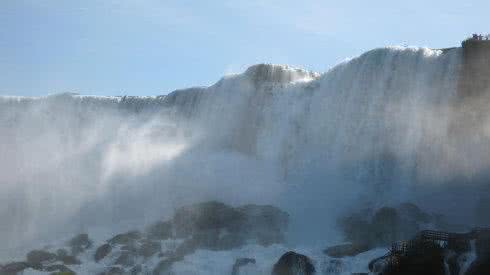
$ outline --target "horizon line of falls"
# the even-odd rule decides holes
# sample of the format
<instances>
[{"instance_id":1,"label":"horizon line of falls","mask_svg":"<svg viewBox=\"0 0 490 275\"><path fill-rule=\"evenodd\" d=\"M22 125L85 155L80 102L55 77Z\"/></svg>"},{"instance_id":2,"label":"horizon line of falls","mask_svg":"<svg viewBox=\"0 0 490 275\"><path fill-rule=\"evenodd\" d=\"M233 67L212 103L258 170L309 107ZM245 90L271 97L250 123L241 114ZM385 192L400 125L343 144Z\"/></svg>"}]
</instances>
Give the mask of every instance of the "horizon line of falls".
<instances>
[{"instance_id":1,"label":"horizon line of falls","mask_svg":"<svg viewBox=\"0 0 490 275\"><path fill-rule=\"evenodd\" d=\"M216 200L237 205L248 203L275 204L291 214L290 241L297 244L338 240L334 222L337 217L359 207L377 206L410 200L430 209L442 211L466 222L473 222L471 210L488 165L490 128L484 112L478 120L467 124L468 115L460 115L472 105L470 98L459 104L458 81L463 62L463 50L459 48L444 52L420 48L385 48L373 50L320 74L278 65L254 65L242 74L225 77L211 87L179 90L166 96L150 97L101 97L64 94L36 98L0 97L0 198L4 206L0 210L0 240L4 253L28 243L100 227L119 228L128 224L140 226L171 214L176 207L197 201Z\"/></svg>"}]
</instances>

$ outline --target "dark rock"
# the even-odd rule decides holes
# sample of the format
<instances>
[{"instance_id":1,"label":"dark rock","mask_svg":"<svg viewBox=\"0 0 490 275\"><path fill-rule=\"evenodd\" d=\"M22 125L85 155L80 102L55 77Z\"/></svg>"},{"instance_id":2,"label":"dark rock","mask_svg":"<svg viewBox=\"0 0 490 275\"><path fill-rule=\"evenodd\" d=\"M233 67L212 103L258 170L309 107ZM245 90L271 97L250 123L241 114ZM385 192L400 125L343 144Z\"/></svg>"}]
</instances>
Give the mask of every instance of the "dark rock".
<instances>
[{"instance_id":1,"label":"dark rock","mask_svg":"<svg viewBox=\"0 0 490 275\"><path fill-rule=\"evenodd\" d=\"M364 213L355 213L349 216L339 219L338 224L346 239L353 243L371 243L371 224L369 218L369 216Z\"/></svg>"},{"instance_id":2,"label":"dark rock","mask_svg":"<svg viewBox=\"0 0 490 275\"><path fill-rule=\"evenodd\" d=\"M430 222L432 218L429 214L422 211L419 207L412 203L407 202L405 203L398 204L397 211L402 218L413 221L418 222L426 223Z\"/></svg>"},{"instance_id":3,"label":"dark rock","mask_svg":"<svg viewBox=\"0 0 490 275\"><path fill-rule=\"evenodd\" d=\"M176 258L180 260L181 259L186 255L194 253L195 251L199 246L199 241L198 241L193 238L185 240L182 244L180 244L171 256Z\"/></svg>"},{"instance_id":4,"label":"dark rock","mask_svg":"<svg viewBox=\"0 0 490 275\"><path fill-rule=\"evenodd\" d=\"M460 265L458 261L458 257L459 255L455 253L447 253L446 258L447 265L449 270L449 275L459 275L461 270Z\"/></svg>"},{"instance_id":5,"label":"dark rock","mask_svg":"<svg viewBox=\"0 0 490 275\"><path fill-rule=\"evenodd\" d=\"M342 261L338 259L331 259L326 263L325 272L323 273L330 274L338 274L342 273L343 269L343 265L344 266Z\"/></svg>"},{"instance_id":6,"label":"dark rock","mask_svg":"<svg viewBox=\"0 0 490 275\"><path fill-rule=\"evenodd\" d=\"M478 260L478 259L471 263L471 264L465 273L465 275L477 275L490 274L490 261Z\"/></svg>"},{"instance_id":7,"label":"dark rock","mask_svg":"<svg viewBox=\"0 0 490 275\"><path fill-rule=\"evenodd\" d=\"M68 265L78 265L82 263L74 256L72 255L69 255L67 250L63 249L58 249L56 252L56 256L57 260L63 262L63 264Z\"/></svg>"},{"instance_id":8,"label":"dark rock","mask_svg":"<svg viewBox=\"0 0 490 275\"><path fill-rule=\"evenodd\" d=\"M135 255L127 251L123 251L113 264L118 265L120 265L126 267L133 266L135 263Z\"/></svg>"},{"instance_id":9,"label":"dark rock","mask_svg":"<svg viewBox=\"0 0 490 275\"><path fill-rule=\"evenodd\" d=\"M26 262L10 262L12 263L5 264L0 270L0 274L5 275L15 275L20 272L30 267L28 263Z\"/></svg>"},{"instance_id":10,"label":"dark rock","mask_svg":"<svg viewBox=\"0 0 490 275\"><path fill-rule=\"evenodd\" d=\"M51 263L57 260L57 255L53 253L47 251L41 250L34 250L29 252L26 256L27 259L27 263L32 266L37 268L42 265L47 263Z\"/></svg>"},{"instance_id":11,"label":"dark rock","mask_svg":"<svg viewBox=\"0 0 490 275\"><path fill-rule=\"evenodd\" d=\"M198 233L203 231L212 230L226 229L231 232L234 232L240 229L245 220L244 214L231 207L219 202L211 201L212 202L207 202L195 204L177 209L173 218L173 224L177 237L181 238L184 237L188 237L195 233Z\"/></svg>"},{"instance_id":12,"label":"dark rock","mask_svg":"<svg viewBox=\"0 0 490 275\"><path fill-rule=\"evenodd\" d=\"M158 257L162 258L163 257L170 257L175 254L173 253L175 252L169 251L166 251L158 253Z\"/></svg>"},{"instance_id":13,"label":"dark rock","mask_svg":"<svg viewBox=\"0 0 490 275\"><path fill-rule=\"evenodd\" d=\"M137 253L138 252L138 248L134 242L133 244L127 245L122 245L120 249L124 251L128 251L133 253Z\"/></svg>"},{"instance_id":14,"label":"dark rock","mask_svg":"<svg viewBox=\"0 0 490 275\"><path fill-rule=\"evenodd\" d=\"M365 244L344 244L342 245L338 245L330 247L324 250L324 253L331 257L337 258L341 258L347 256L354 256L361 253L369 250L370 249L369 245Z\"/></svg>"},{"instance_id":15,"label":"dark rock","mask_svg":"<svg viewBox=\"0 0 490 275\"><path fill-rule=\"evenodd\" d=\"M161 221L163 222L158 222L148 227L146 231L147 236L151 239L162 240L166 240L171 238L173 233L172 232L172 223L168 221Z\"/></svg>"},{"instance_id":16,"label":"dark rock","mask_svg":"<svg viewBox=\"0 0 490 275\"><path fill-rule=\"evenodd\" d=\"M142 270L142 266L141 265L137 265L135 266L129 271L130 275L136 275L141 274Z\"/></svg>"},{"instance_id":17,"label":"dark rock","mask_svg":"<svg viewBox=\"0 0 490 275\"><path fill-rule=\"evenodd\" d=\"M482 261L490 261L490 231L482 231L476 236L475 245L476 254L478 259Z\"/></svg>"},{"instance_id":18,"label":"dark rock","mask_svg":"<svg viewBox=\"0 0 490 275\"><path fill-rule=\"evenodd\" d=\"M141 245L139 249L138 250L138 254L146 258L149 257L150 257L157 253L161 251L161 246L160 242L151 241L149 240L145 240Z\"/></svg>"},{"instance_id":19,"label":"dark rock","mask_svg":"<svg viewBox=\"0 0 490 275\"><path fill-rule=\"evenodd\" d=\"M214 230L208 230L206 231L202 231L193 235L192 238L199 248L219 251L220 250L228 250L242 246L245 242L245 236L237 233L230 233L226 231Z\"/></svg>"},{"instance_id":20,"label":"dark rock","mask_svg":"<svg viewBox=\"0 0 490 275\"><path fill-rule=\"evenodd\" d=\"M75 256L69 255L65 255L67 256L57 257L63 264L68 265L77 265L81 264L80 260L78 260Z\"/></svg>"},{"instance_id":21,"label":"dark rock","mask_svg":"<svg viewBox=\"0 0 490 275\"><path fill-rule=\"evenodd\" d=\"M358 243L367 244L371 247L390 245L392 242L409 239L413 238L420 230L422 225L429 223L436 224L436 218L424 212L414 204L410 203L403 203L395 207L383 207L375 211L370 209L366 209L343 218L339 219L338 223L347 240L353 243Z\"/></svg>"},{"instance_id":22,"label":"dark rock","mask_svg":"<svg viewBox=\"0 0 490 275\"><path fill-rule=\"evenodd\" d=\"M89 239L88 234L79 234L68 241L68 246L70 246L72 255L77 255L81 253L92 246L92 241Z\"/></svg>"},{"instance_id":23,"label":"dark rock","mask_svg":"<svg viewBox=\"0 0 490 275\"><path fill-rule=\"evenodd\" d=\"M167 257L160 261L153 271L153 275L165 274L169 273L173 264L174 263L183 260L186 255L191 254L199 247L199 242L192 238L186 240L180 245L179 245L175 251L171 252L160 253L162 257Z\"/></svg>"},{"instance_id":24,"label":"dark rock","mask_svg":"<svg viewBox=\"0 0 490 275\"><path fill-rule=\"evenodd\" d=\"M69 255L68 251L65 249L58 249L56 252L57 257L59 258L64 257Z\"/></svg>"},{"instance_id":25,"label":"dark rock","mask_svg":"<svg viewBox=\"0 0 490 275\"><path fill-rule=\"evenodd\" d=\"M112 246L106 243L97 248L97 249L94 256L95 261L98 262L109 254L112 250Z\"/></svg>"},{"instance_id":26,"label":"dark rock","mask_svg":"<svg viewBox=\"0 0 490 275\"><path fill-rule=\"evenodd\" d=\"M161 260L157 265L153 271L153 275L166 275L170 273L173 263L174 263L180 260L180 259L173 258L169 258L167 259Z\"/></svg>"},{"instance_id":27,"label":"dark rock","mask_svg":"<svg viewBox=\"0 0 490 275\"><path fill-rule=\"evenodd\" d=\"M311 260L307 256L293 252L294 251L289 251L280 257L280 258L273 267L272 275L313 275L315 272L315 268Z\"/></svg>"},{"instance_id":28,"label":"dark rock","mask_svg":"<svg viewBox=\"0 0 490 275\"><path fill-rule=\"evenodd\" d=\"M256 260L252 258L237 258L232 268L232 272L231 275L239 275L240 269L242 267L249 264L255 264L256 262Z\"/></svg>"},{"instance_id":29,"label":"dark rock","mask_svg":"<svg viewBox=\"0 0 490 275\"><path fill-rule=\"evenodd\" d=\"M389 207L383 207L377 211L372 219L371 226L372 233L372 237L371 241L375 244L380 245L389 245L394 242L400 240L399 231L400 233L400 219L396 209Z\"/></svg>"},{"instance_id":30,"label":"dark rock","mask_svg":"<svg viewBox=\"0 0 490 275\"><path fill-rule=\"evenodd\" d=\"M255 239L260 244L266 246L277 243L283 243L285 238L284 234L289 222L289 215L285 212L273 206L267 205L263 206L259 205L246 205L236 209L242 213L245 218L245 222L240 227L240 231L245 234L247 239Z\"/></svg>"},{"instance_id":31,"label":"dark rock","mask_svg":"<svg viewBox=\"0 0 490 275\"><path fill-rule=\"evenodd\" d=\"M123 269L119 267L111 267L109 268L104 272L99 275L123 275L124 273L124 269Z\"/></svg>"},{"instance_id":32,"label":"dark rock","mask_svg":"<svg viewBox=\"0 0 490 275\"><path fill-rule=\"evenodd\" d=\"M82 247L86 249L91 247L92 243L92 242L89 238L88 234L83 233L85 234L80 234L74 237L68 241L68 245L71 247L77 246Z\"/></svg>"},{"instance_id":33,"label":"dark rock","mask_svg":"<svg viewBox=\"0 0 490 275\"><path fill-rule=\"evenodd\" d=\"M275 207L271 206L248 205L236 208L231 207L221 203L212 201L192 205L180 208L176 212L173 219L173 227L175 232L178 237L192 237L200 248L215 250L226 250L239 247L249 241L254 241L259 244L266 246L276 243L280 243L284 241L284 233L288 223L288 214Z\"/></svg>"},{"instance_id":34,"label":"dark rock","mask_svg":"<svg viewBox=\"0 0 490 275\"><path fill-rule=\"evenodd\" d=\"M140 232L138 231L130 231L130 232L119 234L108 240L108 243L112 245L129 245L138 240L142 237Z\"/></svg>"}]
</instances>

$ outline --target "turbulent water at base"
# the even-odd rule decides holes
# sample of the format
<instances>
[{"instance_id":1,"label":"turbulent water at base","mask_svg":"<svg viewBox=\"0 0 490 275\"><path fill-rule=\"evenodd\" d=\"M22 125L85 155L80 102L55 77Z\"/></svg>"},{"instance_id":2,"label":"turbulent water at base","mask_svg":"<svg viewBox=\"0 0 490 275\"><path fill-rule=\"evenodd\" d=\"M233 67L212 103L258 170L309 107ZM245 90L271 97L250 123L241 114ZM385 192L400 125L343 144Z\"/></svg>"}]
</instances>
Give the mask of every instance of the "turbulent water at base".
<instances>
[{"instance_id":1,"label":"turbulent water at base","mask_svg":"<svg viewBox=\"0 0 490 275\"><path fill-rule=\"evenodd\" d=\"M384 48L370 51L320 74L278 65L254 65L242 74L226 76L211 87L179 90L160 97L103 97L62 94L36 98L0 97L0 199L4 205L0 209L0 241L4 258L17 248L33 243L98 227L118 228L130 225L141 225L171 214L176 207L192 202L214 199L233 204L260 203L277 205L291 214L290 243L324 243L339 239L334 224L339 215L362 206L376 206L410 200L435 209L442 207L434 202L443 197L454 198L442 208L454 210L461 200L470 200L472 191L465 192L469 180L485 170L484 160L488 158L483 148L489 139L482 133L478 142L467 144L460 135L451 136L451 126L456 118L453 110L457 97L457 84L462 55L460 48L445 52L421 48Z\"/></svg>"}]
</instances>

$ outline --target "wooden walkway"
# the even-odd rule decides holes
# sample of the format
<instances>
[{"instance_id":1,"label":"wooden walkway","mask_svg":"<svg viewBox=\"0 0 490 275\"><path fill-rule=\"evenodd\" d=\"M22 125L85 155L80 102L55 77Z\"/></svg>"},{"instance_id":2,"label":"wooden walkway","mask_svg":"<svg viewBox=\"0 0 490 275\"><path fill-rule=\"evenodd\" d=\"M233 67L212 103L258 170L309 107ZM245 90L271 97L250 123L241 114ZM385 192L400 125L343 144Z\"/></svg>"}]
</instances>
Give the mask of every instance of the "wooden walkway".
<instances>
[{"instance_id":1,"label":"wooden walkway","mask_svg":"<svg viewBox=\"0 0 490 275\"><path fill-rule=\"evenodd\" d=\"M406 241L401 241L393 243L389 251L386 255L380 257L373 260L369 263L369 270L374 271L375 266L397 266L403 257L412 256L418 256L418 254L424 254L425 250L424 247L436 247L445 248L457 251L470 250L470 241L474 240L483 235L490 237L490 228L477 228L467 233L451 233L442 231L426 230L421 231L416 235L414 239Z\"/></svg>"}]
</instances>

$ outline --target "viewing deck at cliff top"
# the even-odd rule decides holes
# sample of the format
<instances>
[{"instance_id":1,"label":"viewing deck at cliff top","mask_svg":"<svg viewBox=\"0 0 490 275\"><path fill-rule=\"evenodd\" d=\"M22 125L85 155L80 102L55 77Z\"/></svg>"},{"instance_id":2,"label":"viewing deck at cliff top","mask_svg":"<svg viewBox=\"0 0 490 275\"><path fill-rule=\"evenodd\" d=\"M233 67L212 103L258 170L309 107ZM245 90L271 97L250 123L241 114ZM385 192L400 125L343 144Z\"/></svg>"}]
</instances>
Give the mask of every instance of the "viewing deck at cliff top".
<instances>
[{"instance_id":1,"label":"viewing deck at cliff top","mask_svg":"<svg viewBox=\"0 0 490 275\"><path fill-rule=\"evenodd\" d=\"M467 39L462 42L462 47L465 48L474 46L483 47L490 47L490 35L486 35L486 36L474 34L472 37Z\"/></svg>"}]
</instances>

